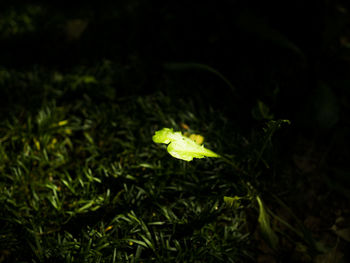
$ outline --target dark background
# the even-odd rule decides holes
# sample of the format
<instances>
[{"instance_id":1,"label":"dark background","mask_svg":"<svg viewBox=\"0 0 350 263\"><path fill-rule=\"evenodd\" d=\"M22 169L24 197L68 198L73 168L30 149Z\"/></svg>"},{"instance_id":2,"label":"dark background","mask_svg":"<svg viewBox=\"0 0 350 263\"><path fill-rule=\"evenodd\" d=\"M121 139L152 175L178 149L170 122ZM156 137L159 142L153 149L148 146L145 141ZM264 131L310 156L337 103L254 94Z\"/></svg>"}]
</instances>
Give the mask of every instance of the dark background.
<instances>
[{"instance_id":1,"label":"dark background","mask_svg":"<svg viewBox=\"0 0 350 263\"><path fill-rule=\"evenodd\" d=\"M258 99L270 107L276 118L288 118L303 131L321 129L327 131L337 125L344 126L346 119L342 117L341 110L348 109L348 31L349 15L345 4L340 1L263 1L225 1L196 4L188 1L169 2L121 1L99 3L32 2L11 1L0 6L4 18L13 16L14 23L2 23L0 48L1 66L8 68L26 68L35 66L66 71L78 65L90 67L107 60L116 63L127 76L127 84L115 83L115 89L120 96L132 94L148 94L158 90L180 96L191 96L200 101L224 108L235 118L250 125L251 111ZM218 77L197 68L167 69L165 63L198 63L210 66L225 76L235 88L234 92ZM27 20L13 15L14 9L19 15L28 16Z\"/></svg>"}]
</instances>

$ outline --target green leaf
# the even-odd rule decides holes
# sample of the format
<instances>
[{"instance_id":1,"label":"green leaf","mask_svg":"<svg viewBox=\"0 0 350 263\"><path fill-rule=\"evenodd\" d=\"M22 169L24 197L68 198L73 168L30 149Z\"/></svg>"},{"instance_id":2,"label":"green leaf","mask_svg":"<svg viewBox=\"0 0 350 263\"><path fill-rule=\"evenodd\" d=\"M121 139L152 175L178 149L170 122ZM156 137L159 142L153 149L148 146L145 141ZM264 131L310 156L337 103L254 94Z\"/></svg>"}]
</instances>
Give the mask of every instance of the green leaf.
<instances>
[{"instance_id":1,"label":"green leaf","mask_svg":"<svg viewBox=\"0 0 350 263\"><path fill-rule=\"evenodd\" d=\"M232 197L224 196L224 201L227 206L228 207L232 207L236 209L240 208L241 207L240 200L243 198L236 196Z\"/></svg>"},{"instance_id":2,"label":"green leaf","mask_svg":"<svg viewBox=\"0 0 350 263\"><path fill-rule=\"evenodd\" d=\"M219 155L210 150L205 148L205 147L198 144L192 140L182 135L181 132L174 132L173 129L165 128L156 132L152 139L156 143L161 143L168 144L167 150L173 157L187 161L191 161L195 158L214 157L220 157Z\"/></svg>"},{"instance_id":3,"label":"green leaf","mask_svg":"<svg viewBox=\"0 0 350 263\"><path fill-rule=\"evenodd\" d=\"M260 225L261 231L263 235L268 242L270 246L274 249L276 249L278 244L278 237L272 229L270 225L270 222L269 215L268 215L263 203L259 196L256 197L259 205L259 214L258 221Z\"/></svg>"}]
</instances>

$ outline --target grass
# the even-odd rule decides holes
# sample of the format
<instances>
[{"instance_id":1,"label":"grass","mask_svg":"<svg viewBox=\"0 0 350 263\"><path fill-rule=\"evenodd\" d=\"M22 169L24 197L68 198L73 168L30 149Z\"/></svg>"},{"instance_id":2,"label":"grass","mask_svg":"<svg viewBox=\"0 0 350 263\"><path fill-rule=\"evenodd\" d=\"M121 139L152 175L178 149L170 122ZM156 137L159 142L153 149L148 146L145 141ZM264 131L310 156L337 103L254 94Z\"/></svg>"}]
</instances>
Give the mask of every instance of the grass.
<instances>
[{"instance_id":1,"label":"grass","mask_svg":"<svg viewBox=\"0 0 350 263\"><path fill-rule=\"evenodd\" d=\"M102 101L93 95L96 88L94 82L83 82L78 89L85 91L80 96L76 94L76 86L61 90L57 83L53 82L45 86L49 90L40 105L34 104L29 109L14 105L11 113L2 118L0 125L0 226L1 262L48 262L52 261L73 262L240 262L253 261L254 255L250 234L246 227L246 216L242 207L233 208L225 205L224 196L241 196L246 194L245 186L240 183L240 174L221 160L199 160L189 163L171 158L162 147L152 142L153 133L163 127L170 127L181 131L181 124L189 125L189 132L201 133L206 139L206 145L220 153L238 147L239 136L232 136L233 131L223 116L212 110L197 110L190 101L173 100L161 94L142 97L129 97ZM31 97L32 101L40 100L39 95Z\"/></svg>"},{"instance_id":2,"label":"grass","mask_svg":"<svg viewBox=\"0 0 350 263\"><path fill-rule=\"evenodd\" d=\"M8 99L3 101L0 114L0 262L255 262L267 256L268 260L282 261L292 255L291 261L311 262L317 255L330 251L318 242L295 213L295 207L290 207L282 201L292 194L293 189L280 182L287 176L279 176L281 165L274 146L275 133L282 127L288 127L283 120L260 121L260 125L249 131L240 129L236 123L204 103L199 104L190 98L181 99L158 92L143 96L118 96L118 76L111 77L112 69L119 66L104 62L93 68L79 68L67 73L36 68L26 71L1 69L1 88ZM166 146L154 143L152 137L156 131L168 127L178 131L204 135L204 145L223 157L198 159L188 162L173 158L166 152Z\"/></svg>"}]
</instances>

